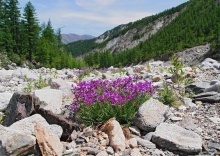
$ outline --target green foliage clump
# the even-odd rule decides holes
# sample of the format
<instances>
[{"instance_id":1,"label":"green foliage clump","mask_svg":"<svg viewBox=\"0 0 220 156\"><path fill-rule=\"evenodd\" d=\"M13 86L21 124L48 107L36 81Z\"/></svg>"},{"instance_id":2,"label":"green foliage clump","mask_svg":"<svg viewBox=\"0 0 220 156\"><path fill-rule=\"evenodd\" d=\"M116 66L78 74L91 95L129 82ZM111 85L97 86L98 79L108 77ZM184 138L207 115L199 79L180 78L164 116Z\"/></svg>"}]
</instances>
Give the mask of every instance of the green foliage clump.
<instances>
[{"instance_id":1,"label":"green foliage clump","mask_svg":"<svg viewBox=\"0 0 220 156\"><path fill-rule=\"evenodd\" d=\"M80 118L82 123L83 122L86 125L92 125L102 123L113 117L114 117L122 124L126 125L131 126L132 122L132 119L137 111L139 107L140 106L135 104L139 103L142 104L149 98L136 98L122 105L124 106L122 107L119 105L112 106L110 103L106 102L93 104L93 105L85 107L81 107L77 114Z\"/></svg>"},{"instance_id":2,"label":"green foliage clump","mask_svg":"<svg viewBox=\"0 0 220 156\"><path fill-rule=\"evenodd\" d=\"M177 88L179 95L183 96L187 95L185 93L185 85L190 84L191 82L191 78L189 78L185 77L185 73L186 74L183 70L184 65L185 66L183 61L176 55L173 55L171 59L171 64L172 62L173 67L171 67L167 70L172 74L173 74L173 78L174 82L178 85Z\"/></svg>"},{"instance_id":3,"label":"green foliage clump","mask_svg":"<svg viewBox=\"0 0 220 156\"><path fill-rule=\"evenodd\" d=\"M4 123L3 122L3 117L6 115L4 113L0 113L0 124Z\"/></svg>"},{"instance_id":4,"label":"green foliage clump","mask_svg":"<svg viewBox=\"0 0 220 156\"><path fill-rule=\"evenodd\" d=\"M6 54L4 53L0 53L0 67L4 67L10 63L10 61Z\"/></svg>"},{"instance_id":5,"label":"green foliage clump","mask_svg":"<svg viewBox=\"0 0 220 156\"><path fill-rule=\"evenodd\" d=\"M159 95L158 99L159 101L166 105L173 106L175 105L178 100L177 96L174 91L173 88L169 87L166 83L163 83L163 89L159 91L158 92L158 97Z\"/></svg>"}]
</instances>

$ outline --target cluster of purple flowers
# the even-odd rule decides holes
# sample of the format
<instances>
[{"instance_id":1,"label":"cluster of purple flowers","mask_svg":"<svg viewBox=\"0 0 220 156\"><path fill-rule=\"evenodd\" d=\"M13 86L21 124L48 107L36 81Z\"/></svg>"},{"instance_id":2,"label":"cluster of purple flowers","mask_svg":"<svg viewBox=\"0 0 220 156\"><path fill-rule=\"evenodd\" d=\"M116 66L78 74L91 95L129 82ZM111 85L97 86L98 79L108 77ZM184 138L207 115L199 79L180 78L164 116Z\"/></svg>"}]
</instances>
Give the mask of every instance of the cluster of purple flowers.
<instances>
[{"instance_id":1,"label":"cluster of purple flowers","mask_svg":"<svg viewBox=\"0 0 220 156\"><path fill-rule=\"evenodd\" d=\"M75 93L75 98L71 107L72 110L76 110L79 109L80 105L85 105L83 106L92 105L98 103L108 102L109 103L114 106L114 105L118 105L122 106L129 101L133 100L135 98L144 96L151 95L155 92L155 88L156 87L152 86L151 82L146 81L142 82L140 81L138 82L139 77L135 76L137 77L133 77L119 78L114 81L106 80L93 80L86 82L83 81L76 85L72 85L72 91L74 95Z\"/></svg>"}]
</instances>

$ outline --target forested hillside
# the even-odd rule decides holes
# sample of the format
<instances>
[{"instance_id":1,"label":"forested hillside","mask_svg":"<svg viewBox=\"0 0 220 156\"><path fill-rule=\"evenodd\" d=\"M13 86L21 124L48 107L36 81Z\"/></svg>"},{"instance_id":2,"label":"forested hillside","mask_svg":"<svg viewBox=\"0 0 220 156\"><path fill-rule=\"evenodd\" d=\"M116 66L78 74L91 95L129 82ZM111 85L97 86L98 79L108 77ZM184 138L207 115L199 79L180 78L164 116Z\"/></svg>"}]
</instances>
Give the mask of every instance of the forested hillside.
<instances>
[{"instance_id":1,"label":"forested hillside","mask_svg":"<svg viewBox=\"0 0 220 156\"><path fill-rule=\"evenodd\" d=\"M8 62L7 58L19 65L26 63L35 67L45 66L43 67L54 67L58 69L68 67L79 67L83 66L83 63L73 58L72 55L64 51L63 45L61 41L61 33L60 29L55 31L52 27L50 19L45 25L45 23L40 26L34 7L31 2L27 3L23 11L23 15L21 15L21 11L18 6L19 2L16 0L0 0L0 53L1 51L0 65L3 66Z\"/></svg>"},{"instance_id":2,"label":"forested hillside","mask_svg":"<svg viewBox=\"0 0 220 156\"><path fill-rule=\"evenodd\" d=\"M120 25L116 27L111 30L107 31L100 36L96 38L90 40L82 41L75 42L67 44L65 47L66 50L71 53L75 56L79 56L98 49L103 49L108 43L117 38L135 29L136 33L132 36L132 40L136 41L141 38L153 28L152 28L156 22L156 21L160 21L163 17L172 18L172 15L179 12L185 7L187 3L178 6L174 8L172 8L158 14L143 18L143 19L133 22L131 22L127 24ZM146 28L144 27L149 26Z\"/></svg>"},{"instance_id":3,"label":"forested hillside","mask_svg":"<svg viewBox=\"0 0 220 156\"><path fill-rule=\"evenodd\" d=\"M170 24L163 28L154 35L147 40L141 43L136 47L126 51L112 55L109 51L101 52L91 53L85 57L85 61L91 66L94 65L98 65L101 67L106 67L112 65L126 65L146 60L152 57L167 53L172 53L186 49L194 46L203 44L207 42L211 42L213 50L214 49L220 46L220 0L190 0L184 9L178 17L173 20ZM107 62L104 60L108 60Z\"/></svg>"}]
</instances>

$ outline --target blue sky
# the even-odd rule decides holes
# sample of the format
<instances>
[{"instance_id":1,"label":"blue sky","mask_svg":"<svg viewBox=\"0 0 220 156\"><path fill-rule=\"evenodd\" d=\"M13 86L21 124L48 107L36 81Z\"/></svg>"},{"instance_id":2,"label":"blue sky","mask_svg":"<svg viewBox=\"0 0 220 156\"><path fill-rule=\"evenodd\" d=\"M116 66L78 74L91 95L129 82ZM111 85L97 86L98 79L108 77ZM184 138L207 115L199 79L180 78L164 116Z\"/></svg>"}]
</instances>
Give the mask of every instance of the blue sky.
<instances>
[{"instance_id":1,"label":"blue sky","mask_svg":"<svg viewBox=\"0 0 220 156\"><path fill-rule=\"evenodd\" d=\"M170 8L174 7L187 1L188 0L23 0L19 0L21 10L23 10L25 4L29 1L34 5L40 23L47 22L50 17L54 30L55 29L61 28L62 33L74 33L82 35L83 34L87 34L95 36L99 36L106 31L111 29L121 24L124 24L135 21L144 17L155 14Z\"/></svg>"}]
</instances>

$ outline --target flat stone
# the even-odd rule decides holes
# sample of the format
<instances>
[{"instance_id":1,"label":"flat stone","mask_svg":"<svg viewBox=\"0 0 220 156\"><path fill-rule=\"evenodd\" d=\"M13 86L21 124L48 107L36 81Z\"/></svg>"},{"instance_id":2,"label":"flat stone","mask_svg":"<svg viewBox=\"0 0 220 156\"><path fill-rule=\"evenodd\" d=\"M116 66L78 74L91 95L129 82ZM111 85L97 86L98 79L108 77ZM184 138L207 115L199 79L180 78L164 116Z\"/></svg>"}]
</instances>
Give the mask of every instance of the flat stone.
<instances>
[{"instance_id":1,"label":"flat stone","mask_svg":"<svg viewBox=\"0 0 220 156\"><path fill-rule=\"evenodd\" d=\"M184 120L182 119L184 118L174 116L173 115L170 119L175 122L178 121Z\"/></svg>"},{"instance_id":2,"label":"flat stone","mask_svg":"<svg viewBox=\"0 0 220 156\"><path fill-rule=\"evenodd\" d=\"M202 138L196 133L192 131L187 130L174 124L162 123L156 128L156 130L154 134L153 133L152 141L158 145L158 146L172 150L185 152L186 153L199 153L202 149Z\"/></svg>"},{"instance_id":3,"label":"flat stone","mask_svg":"<svg viewBox=\"0 0 220 156\"><path fill-rule=\"evenodd\" d=\"M156 147L157 146L153 143L147 140L145 140L137 136L134 136L134 137L137 141L138 144L149 149L155 149Z\"/></svg>"},{"instance_id":4,"label":"flat stone","mask_svg":"<svg viewBox=\"0 0 220 156\"><path fill-rule=\"evenodd\" d=\"M220 93L214 92L206 92L204 93L198 94L192 97L194 102L195 101L210 102L211 103L220 102Z\"/></svg>"}]
</instances>

